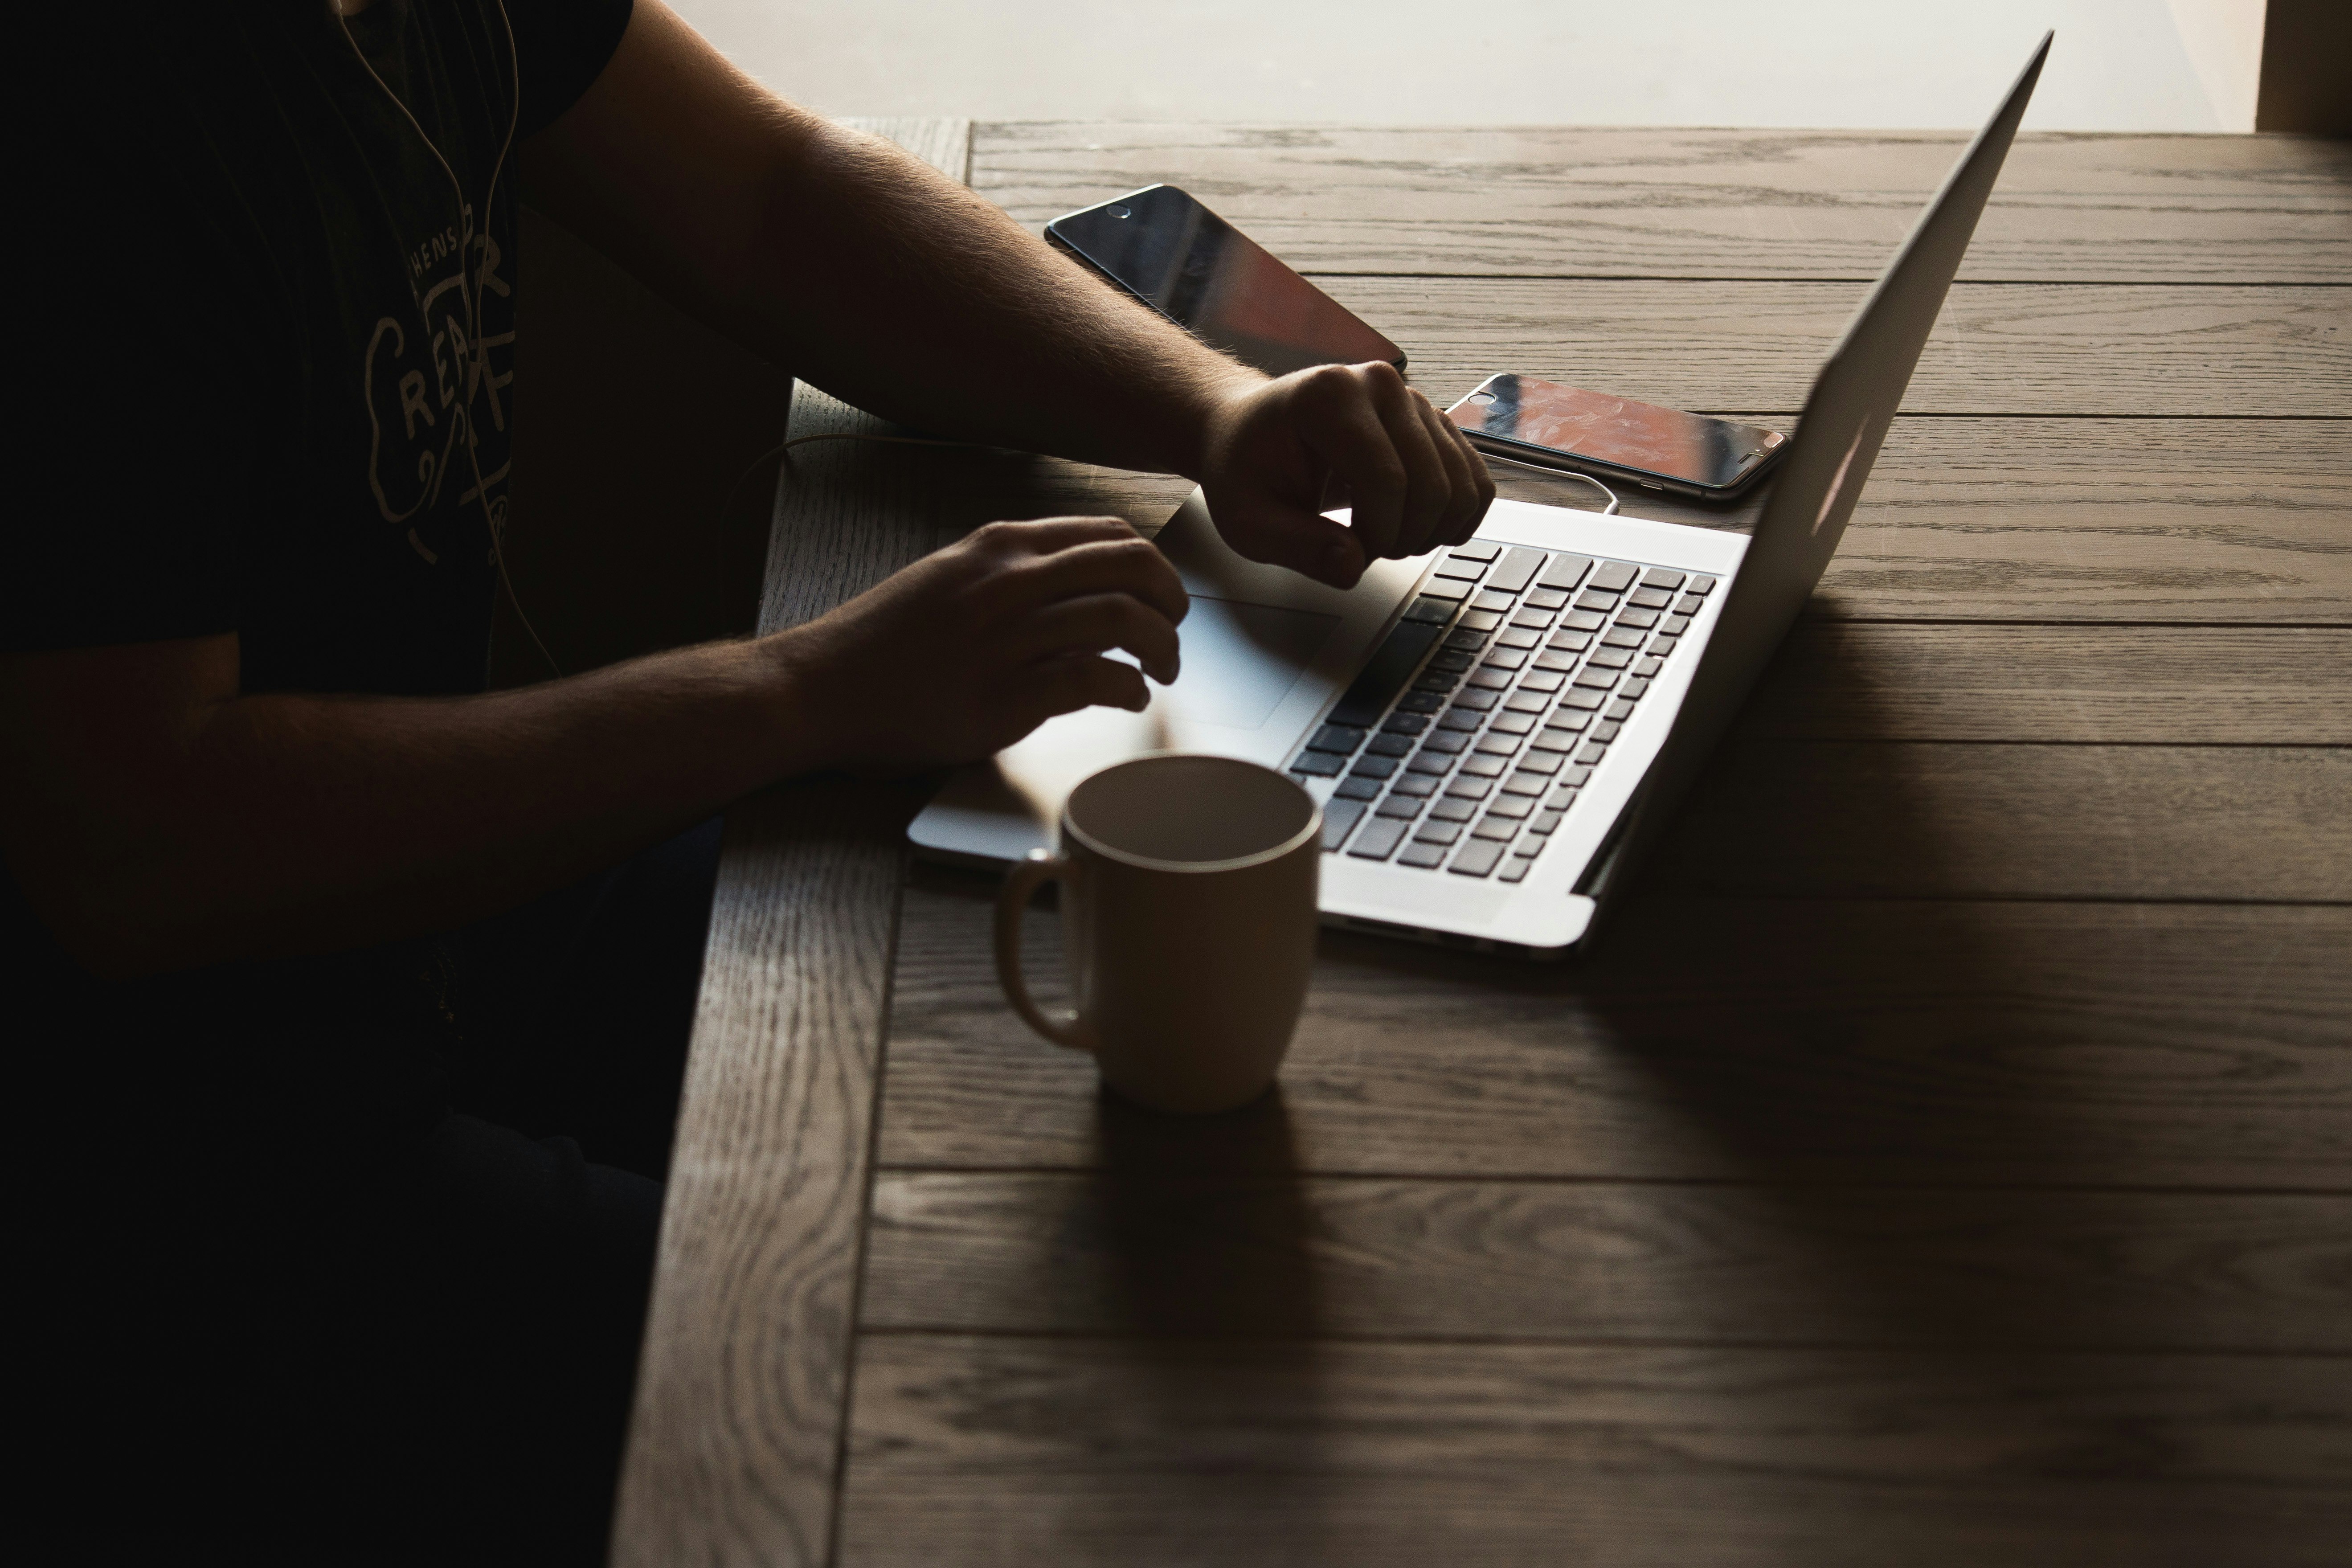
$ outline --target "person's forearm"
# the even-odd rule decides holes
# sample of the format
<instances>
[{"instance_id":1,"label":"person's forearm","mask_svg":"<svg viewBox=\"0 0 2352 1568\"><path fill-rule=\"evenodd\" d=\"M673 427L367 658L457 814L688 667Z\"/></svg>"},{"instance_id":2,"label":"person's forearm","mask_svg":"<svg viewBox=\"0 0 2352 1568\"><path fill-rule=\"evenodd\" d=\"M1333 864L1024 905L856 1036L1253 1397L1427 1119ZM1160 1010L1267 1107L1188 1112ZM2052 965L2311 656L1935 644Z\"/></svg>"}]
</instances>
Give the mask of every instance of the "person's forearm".
<instances>
[{"instance_id":1,"label":"person's forearm","mask_svg":"<svg viewBox=\"0 0 2352 1568\"><path fill-rule=\"evenodd\" d=\"M1216 353L1045 246L983 199L887 145L820 124L798 157L779 161L761 205L738 305L741 333L845 399L887 418L1079 460L1198 477L1208 405L1222 393L1265 377ZM813 299L837 308L809 310Z\"/></svg>"},{"instance_id":2,"label":"person's forearm","mask_svg":"<svg viewBox=\"0 0 2352 1568\"><path fill-rule=\"evenodd\" d=\"M523 172L533 198L685 307L796 374L871 412L931 430L1120 467L1198 475L1204 419L1219 391L1265 380L1055 254L978 195L884 142L845 130L779 100L730 65L663 6L639 4L619 51L582 104L524 149Z\"/></svg>"},{"instance_id":3,"label":"person's forearm","mask_svg":"<svg viewBox=\"0 0 2352 1568\"><path fill-rule=\"evenodd\" d=\"M68 940L97 968L125 974L182 968L220 959L331 951L446 928L518 903L680 830L753 789L816 763L794 695L788 652L774 642L719 644L664 654L559 682L475 698L401 699L263 695L238 697L197 709L154 767L168 769L169 789L158 792L124 779L120 801L74 802L73 816L108 827L82 856L65 911Z\"/></svg>"}]
</instances>

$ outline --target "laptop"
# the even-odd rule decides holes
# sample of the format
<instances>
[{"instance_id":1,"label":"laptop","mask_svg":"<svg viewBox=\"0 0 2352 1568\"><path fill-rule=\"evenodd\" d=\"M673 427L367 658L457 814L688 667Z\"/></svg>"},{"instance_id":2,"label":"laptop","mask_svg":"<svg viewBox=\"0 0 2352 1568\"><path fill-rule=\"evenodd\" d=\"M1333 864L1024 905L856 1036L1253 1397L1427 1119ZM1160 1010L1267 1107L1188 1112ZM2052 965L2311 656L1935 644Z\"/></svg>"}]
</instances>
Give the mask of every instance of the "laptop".
<instances>
[{"instance_id":1,"label":"laptop","mask_svg":"<svg viewBox=\"0 0 2352 1568\"><path fill-rule=\"evenodd\" d=\"M1801 609L1835 550L2011 144L2052 42L2047 33L2000 106L1970 144L1826 360L1751 536L1497 499L1472 543L1412 560L1377 562L1346 592L1243 559L1224 545L1197 490L1157 537L1193 599L1180 630L1182 674L1139 715L1098 708L1056 718L987 763L960 771L909 827L919 854L964 864L1008 863L1051 843L1063 800L1091 772L1134 754L1170 750L1228 754L1289 771L1317 796L1325 817L1322 914L1327 924L1538 958L1558 958L1592 940Z\"/></svg>"}]
</instances>

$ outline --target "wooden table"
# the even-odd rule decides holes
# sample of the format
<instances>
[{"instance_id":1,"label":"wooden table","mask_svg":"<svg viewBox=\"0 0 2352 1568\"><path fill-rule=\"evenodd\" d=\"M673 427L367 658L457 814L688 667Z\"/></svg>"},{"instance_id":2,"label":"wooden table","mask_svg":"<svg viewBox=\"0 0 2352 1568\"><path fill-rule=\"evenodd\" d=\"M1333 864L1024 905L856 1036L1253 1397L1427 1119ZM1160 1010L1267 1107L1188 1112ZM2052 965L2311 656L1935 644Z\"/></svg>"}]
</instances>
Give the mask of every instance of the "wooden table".
<instances>
[{"instance_id":1,"label":"wooden table","mask_svg":"<svg viewBox=\"0 0 2352 1568\"><path fill-rule=\"evenodd\" d=\"M1590 959L1549 969L1333 933L1278 1093L1230 1118L1173 1121L1100 1099L1087 1065L1030 1038L998 1000L988 962L989 879L905 866L909 794L818 781L732 813L615 1552L633 1563L2335 1563L2352 1560L2352 144L2278 138L2045 135L2020 141L1836 562L1622 924ZM1416 381L1441 403L1507 367L1695 409L1790 418L1822 353L1960 147L1956 135L1634 131L1387 131L901 122L885 129L961 174L1030 223L1160 178L1185 184L1407 347ZM763 621L790 625L987 517L1085 509L1164 519L1181 486L1035 459L840 445L803 448L780 498ZM860 427L865 418L803 389L794 431ZM1634 513L1735 528L1752 518L1633 499ZM1509 493L1583 503L1538 478Z\"/></svg>"}]
</instances>

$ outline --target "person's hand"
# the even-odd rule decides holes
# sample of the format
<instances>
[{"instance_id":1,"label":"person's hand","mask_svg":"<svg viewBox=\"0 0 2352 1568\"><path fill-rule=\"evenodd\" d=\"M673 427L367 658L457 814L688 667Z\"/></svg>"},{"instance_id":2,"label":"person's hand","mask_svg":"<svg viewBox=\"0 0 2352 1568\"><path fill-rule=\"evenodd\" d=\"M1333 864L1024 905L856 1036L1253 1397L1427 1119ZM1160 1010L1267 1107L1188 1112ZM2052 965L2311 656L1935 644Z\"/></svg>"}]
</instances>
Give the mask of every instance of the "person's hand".
<instances>
[{"instance_id":1,"label":"person's hand","mask_svg":"<svg viewBox=\"0 0 2352 1568\"><path fill-rule=\"evenodd\" d=\"M983 758L1017 741L1051 717L1096 704L1140 710L1149 700L1143 672L1102 654L1123 648L1162 685L1177 679L1179 623L1189 608L1181 581L1156 548L1118 518L1059 518L992 524L916 563L834 612L774 638L793 678L794 718L814 725L824 763L876 777Z\"/></svg>"},{"instance_id":2,"label":"person's hand","mask_svg":"<svg viewBox=\"0 0 2352 1568\"><path fill-rule=\"evenodd\" d=\"M1240 383L1220 393L1208 417L1200 478L1212 515L1228 544L1250 560L1283 564L1337 587L1352 586L1372 559L1406 557L1468 540L1482 521L1496 490L1483 461L1457 427L1384 361L1354 365L1313 367L1270 382ZM1325 509L1351 507L1351 524L1344 527L1319 515Z\"/></svg>"}]
</instances>

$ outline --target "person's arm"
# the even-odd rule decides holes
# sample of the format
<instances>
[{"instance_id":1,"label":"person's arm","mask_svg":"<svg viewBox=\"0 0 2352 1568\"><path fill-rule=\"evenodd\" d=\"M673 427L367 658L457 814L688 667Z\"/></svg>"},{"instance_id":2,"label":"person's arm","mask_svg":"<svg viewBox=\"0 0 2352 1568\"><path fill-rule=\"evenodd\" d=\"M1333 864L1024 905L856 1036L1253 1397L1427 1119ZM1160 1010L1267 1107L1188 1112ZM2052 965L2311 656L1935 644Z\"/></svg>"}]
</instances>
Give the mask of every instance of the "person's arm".
<instances>
[{"instance_id":1,"label":"person's arm","mask_svg":"<svg viewBox=\"0 0 2352 1568\"><path fill-rule=\"evenodd\" d=\"M436 700L239 694L238 639L232 636L0 657L0 853L35 910L85 967L113 976L175 970L214 961L335 950L454 926L606 866L773 781L833 766L886 775L990 754L1054 714L1097 702L1139 710L1147 697L1141 674L1097 652L1124 647L1160 680L1174 679L1183 589L1159 553L1115 518L994 525L908 569L825 618L768 637L674 651L546 685L482 696Z\"/></svg>"},{"instance_id":2,"label":"person's arm","mask_svg":"<svg viewBox=\"0 0 2352 1568\"><path fill-rule=\"evenodd\" d=\"M885 142L835 127L780 100L738 71L657 0L639 0L617 53L580 101L523 148L522 165L530 198L677 301L783 366L872 413L936 431L1112 466L1178 473L1202 482L1220 529L1240 552L1346 584L1369 556L1403 556L1468 537L1494 493L1482 462L1451 424L1387 364L1322 368L1274 381L1213 351L1060 257L973 193ZM1352 504L1353 532L1318 516L1324 505Z\"/></svg>"}]
</instances>

